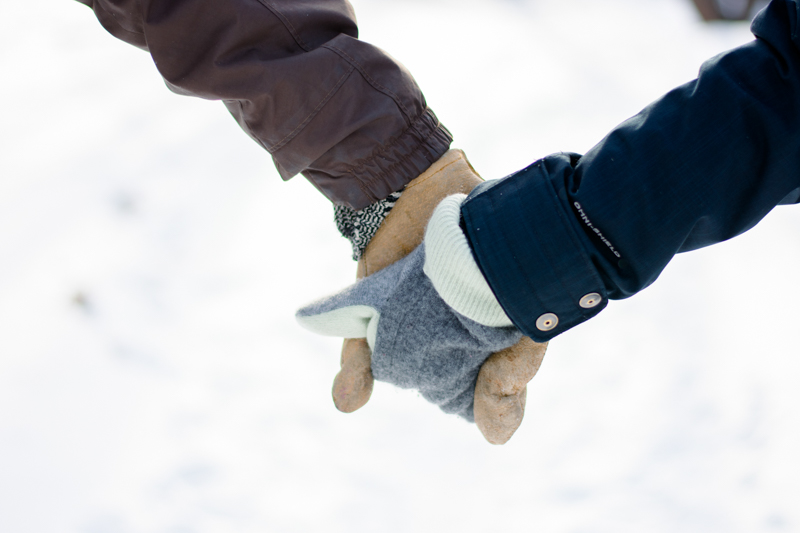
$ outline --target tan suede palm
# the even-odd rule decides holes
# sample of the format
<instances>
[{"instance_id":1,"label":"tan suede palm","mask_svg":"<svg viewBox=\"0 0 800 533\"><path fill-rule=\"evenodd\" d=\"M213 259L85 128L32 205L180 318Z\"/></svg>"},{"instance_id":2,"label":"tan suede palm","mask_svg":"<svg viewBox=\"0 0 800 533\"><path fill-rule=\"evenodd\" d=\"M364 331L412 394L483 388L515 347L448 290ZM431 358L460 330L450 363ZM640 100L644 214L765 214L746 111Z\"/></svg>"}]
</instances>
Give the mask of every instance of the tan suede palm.
<instances>
[{"instance_id":1,"label":"tan suede palm","mask_svg":"<svg viewBox=\"0 0 800 533\"><path fill-rule=\"evenodd\" d=\"M370 275L403 258L422 243L427 224L436 206L447 196L458 193L467 194L483 181L470 165L462 151L453 149L448 151L426 171L407 185L398 201L370 242L358 264L357 279Z\"/></svg>"},{"instance_id":2,"label":"tan suede palm","mask_svg":"<svg viewBox=\"0 0 800 533\"><path fill-rule=\"evenodd\" d=\"M408 184L402 195L369 244L358 264L357 279L373 274L406 256L422 243L427 225L436 206L447 196L458 193L469 194L482 180L469 163L461 150L450 150L421 175ZM475 422L487 440L494 444L502 444L508 441L521 423L524 413L527 385L536 373L542 361L547 344L538 344L525 336L518 344L491 356L481 367L475 391ZM370 369L370 351L363 340L345 339L342 353L342 369L334 381L333 396L337 408L344 412L351 412L363 406L369 399L372 389L372 377Z\"/></svg>"}]
</instances>

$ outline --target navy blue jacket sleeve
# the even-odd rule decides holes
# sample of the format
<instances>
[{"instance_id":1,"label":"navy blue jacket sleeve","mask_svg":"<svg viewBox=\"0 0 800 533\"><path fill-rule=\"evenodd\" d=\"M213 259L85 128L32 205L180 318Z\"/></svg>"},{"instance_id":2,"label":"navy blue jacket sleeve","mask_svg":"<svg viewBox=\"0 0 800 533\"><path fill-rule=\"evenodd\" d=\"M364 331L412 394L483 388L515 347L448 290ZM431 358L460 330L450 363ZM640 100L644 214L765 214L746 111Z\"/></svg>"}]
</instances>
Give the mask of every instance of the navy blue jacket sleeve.
<instances>
[{"instance_id":1,"label":"navy blue jacket sleeve","mask_svg":"<svg viewBox=\"0 0 800 533\"><path fill-rule=\"evenodd\" d=\"M528 336L543 342L599 313L610 299L624 299L651 285L675 254L722 242L751 228L779 203L796 203L800 197L800 0L774 0L755 19L751 28L756 40L705 62L696 80L675 89L621 125L585 155L563 154L551 155L506 178L481 184L462 205L465 232L481 269L510 319Z\"/></svg>"}]
</instances>

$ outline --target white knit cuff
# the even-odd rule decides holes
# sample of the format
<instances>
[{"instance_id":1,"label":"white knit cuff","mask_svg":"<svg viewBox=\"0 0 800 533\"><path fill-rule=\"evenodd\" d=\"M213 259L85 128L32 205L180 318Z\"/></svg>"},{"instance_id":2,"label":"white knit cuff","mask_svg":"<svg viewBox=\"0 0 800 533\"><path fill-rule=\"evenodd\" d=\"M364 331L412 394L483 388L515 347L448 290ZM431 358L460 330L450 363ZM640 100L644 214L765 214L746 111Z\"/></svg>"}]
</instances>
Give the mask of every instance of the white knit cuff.
<instances>
[{"instance_id":1,"label":"white knit cuff","mask_svg":"<svg viewBox=\"0 0 800 533\"><path fill-rule=\"evenodd\" d=\"M463 194L456 194L448 197L441 201L435 210L427 226L424 242L425 248L425 261L423 269L442 299L457 312L478 323L492 327L514 326L498 302L475 261L467 240L460 227L460 206L467 196Z\"/></svg>"}]
</instances>

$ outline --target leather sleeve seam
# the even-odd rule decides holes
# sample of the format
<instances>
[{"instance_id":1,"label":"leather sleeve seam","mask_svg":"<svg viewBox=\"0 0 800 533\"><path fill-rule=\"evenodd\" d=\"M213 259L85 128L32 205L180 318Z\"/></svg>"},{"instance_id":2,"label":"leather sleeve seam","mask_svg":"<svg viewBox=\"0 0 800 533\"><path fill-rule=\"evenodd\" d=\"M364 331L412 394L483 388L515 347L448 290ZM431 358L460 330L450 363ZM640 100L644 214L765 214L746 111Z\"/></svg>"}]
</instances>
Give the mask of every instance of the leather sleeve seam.
<instances>
[{"instance_id":1,"label":"leather sleeve seam","mask_svg":"<svg viewBox=\"0 0 800 533\"><path fill-rule=\"evenodd\" d=\"M304 51L308 52L312 50L312 48L306 44L289 20L283 15L279 11L272 3L265 0L257 0L278 18L290 34L295 41Z\"/></svg>"},{"instance_id":2,"label":"leather sleeve seam","mask_svg":"<svg viewBox=\"0 0 800 533\"><path fill-rule=\"evenodd\" d=\"M367 82L377 90L382 93L391 98L402 112L405 120L410 127L412 124L412 115L402 103L397 95L393 92L379 83L369 75L361 64L351 56L344 51L328 43L322 46L330 50L340 56L357 69Z\"/></svg>"},{"instance_id":3,"label":"leather sleeve seam","mask_svg":"<svg viewBox=\"0 0 800 533\"><path fill-rule=\"evenodd\" d=\"M338 80L336 84L302 122L295 127L295 129L288 133L279 141L267 150L271 153L274 153L283 147L301 132L331 99L338 91L347 80L355 69L355 67L351 65L350 69Z\"/></svg>"}]
</instances>

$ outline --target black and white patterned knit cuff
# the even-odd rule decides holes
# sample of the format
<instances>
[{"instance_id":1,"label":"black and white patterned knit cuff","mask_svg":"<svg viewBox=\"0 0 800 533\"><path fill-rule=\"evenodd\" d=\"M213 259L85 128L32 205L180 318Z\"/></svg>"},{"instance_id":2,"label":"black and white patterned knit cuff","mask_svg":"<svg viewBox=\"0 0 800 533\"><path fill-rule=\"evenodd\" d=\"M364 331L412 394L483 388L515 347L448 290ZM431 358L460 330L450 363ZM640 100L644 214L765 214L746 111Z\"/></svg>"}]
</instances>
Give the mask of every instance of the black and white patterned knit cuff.
<instances>
[{"instance_id":1,"label":"black and white patterned knit cuff","mask_svg":"<svg viewBox=\"0 0 800 533\"><path fill-rule=\"evenodd\" d=\"M334 206L334 218L338 231L351 242L353 253L353 260L359 260L368 244L401 195L402 190L390 195L386 198L372 204L361 210L356 210L346 206Z\"/></svg>"}]
</instances>

